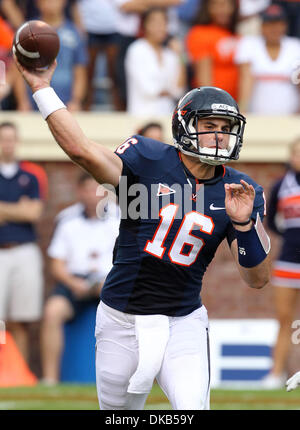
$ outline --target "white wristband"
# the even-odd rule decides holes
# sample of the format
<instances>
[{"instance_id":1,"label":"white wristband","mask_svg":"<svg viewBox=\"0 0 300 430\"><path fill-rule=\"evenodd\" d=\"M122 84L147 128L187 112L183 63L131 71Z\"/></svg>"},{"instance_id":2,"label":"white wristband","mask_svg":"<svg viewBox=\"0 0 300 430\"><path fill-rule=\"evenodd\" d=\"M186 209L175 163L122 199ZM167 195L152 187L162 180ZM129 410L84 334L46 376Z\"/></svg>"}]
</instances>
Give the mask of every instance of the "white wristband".
<instances>
[{"instance_id":1,"label":"white wristband","mask_svg":"<svg viewBox=\"0 0 300 430\"><path fill-rule=\"evenodd\" d=\"M42 116L45 120L47 119L49 115L58 110L66 107L65 105L57 95L54 90L54 89L50 87L40 89L33 94L33 98L37 105L40 112L41 112Z\"/></svg>"}]
</instances>

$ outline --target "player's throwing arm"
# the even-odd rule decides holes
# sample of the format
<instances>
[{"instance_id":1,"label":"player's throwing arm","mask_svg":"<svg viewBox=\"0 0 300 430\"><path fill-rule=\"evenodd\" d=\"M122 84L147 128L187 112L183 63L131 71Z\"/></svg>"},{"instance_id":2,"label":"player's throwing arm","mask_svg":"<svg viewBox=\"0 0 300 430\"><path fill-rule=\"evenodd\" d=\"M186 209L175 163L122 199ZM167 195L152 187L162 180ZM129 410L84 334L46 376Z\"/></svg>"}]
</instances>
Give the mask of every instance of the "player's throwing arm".
<instances>
[{"instance_id":1,"label":"player's throwing arm","mask_svg":"<svg viewBox=\"0 0 300 430\"><path fill-rule=\"evenodd\" d=\"M90 140L86 137L73 116L69 113L64 104L59 98L50 86L51 79L55 70L57 64L55 60L48 69L41 71L29 70L24 68L15 57L16 64L20 72L32 91L34 99L43 117L47 122L52 134L57 142L70 158L86 170L100 183L106 183L115 186L119 183L119 178L122 171L122 162L120 158L108 149Z\"/></svg>"}]
</instances>

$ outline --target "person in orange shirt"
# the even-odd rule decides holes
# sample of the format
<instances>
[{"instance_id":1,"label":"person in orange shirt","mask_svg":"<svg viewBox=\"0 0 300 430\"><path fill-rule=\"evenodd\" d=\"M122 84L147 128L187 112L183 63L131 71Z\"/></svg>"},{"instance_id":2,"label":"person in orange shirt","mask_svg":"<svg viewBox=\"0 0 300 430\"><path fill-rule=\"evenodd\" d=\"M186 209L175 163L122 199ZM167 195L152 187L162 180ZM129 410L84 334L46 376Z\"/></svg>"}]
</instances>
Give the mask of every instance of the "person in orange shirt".
<instances>
[{"instance_id":1,"label":"person in orange shirt","mask_svg":"<svg viewBox=\"0 0 300 430\"><path fill-rule=\"evenodd\" d=\"M15 97L16 106L17 110L26 111L30 109L30 107L26 95L26 88L19 75L11 56L11 50L14 36L14 32L7 22L0 16L0 109L6 107L1 106L1 102L10 94L11 90Z\"/></svg>"},{"instance_id":2,"label":"person in orange shirt","mask_svg":"<svg viewBox=\"0 0 300 430\"><path fill-rule=\"evenodd\" d=\"M0 48L8 51L11 49L13 40L13 32L12 30L5 20L0 16L0 35L1 33L0 42Z\"/></svg>"},{"instance_id":3,"label":"person in orange shirt","mask_svg":"<svg viewBox=\"0 0 300 430\"><path fill-rule=\"evenodd\" d=\"M230 93L236 99L238 90L238 69L234 62L234 56L238 38L236 34L236 27L239 9L237 0L203 0L194 24L187 34L186 44L192 67L193 76L192 81L192 87L205 86L215 86L223 89Z\"/></svg>"}]
</instances>

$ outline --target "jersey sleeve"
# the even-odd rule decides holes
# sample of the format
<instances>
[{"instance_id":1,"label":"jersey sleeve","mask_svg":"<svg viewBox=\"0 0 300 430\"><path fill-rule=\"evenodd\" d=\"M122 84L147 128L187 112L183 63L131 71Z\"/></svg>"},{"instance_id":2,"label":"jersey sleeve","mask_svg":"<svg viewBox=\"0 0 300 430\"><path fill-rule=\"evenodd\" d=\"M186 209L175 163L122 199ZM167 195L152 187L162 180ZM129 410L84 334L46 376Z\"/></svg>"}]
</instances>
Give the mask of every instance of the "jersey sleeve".
<instances>
[{"instance_id":1,"label":"jersey sleeve","mask_svg":"<svg viewBox=\"0 0 300 430\"><path fill-rule=\"evenodd\" d=\"M138 144L138 139L134 136L131 137L124 142L115 150L115 154L119 156L123 162L123 166L120 181L116 189L116 193L119 197L119 193L121 182L126 179L127 183L127 187L134 183L135 177L135 173L133 173L137 171L139 164L139 155L134 146Z\"/></svg>"},{"instance_id":2,"label":"jersey sleeve","mask_svg":"<svg viewBox=\"0 0 300 430\"><path fill-rule=\"evenodd\" d=\"M133 172L137 172L137 171L139 164L140 159L140 155L139 151L136 150L135 146L139 144L140 140L136 136L132 136L120 145L118 147L115 151L115 154L119 156L124 164L128 167L127 168Z\"/></svg>"},{"instance_id":3,"label":"jersey sleeve","mask_svg":"<svg viewBox=\"0 0 300 430\"><path fill-rule=\"evenodd\" d=\"M115 154L119 156L127 167L127 171L129 170L137 177L149 177L153 178L156 174L162 175L160 170L165 162L166 158L171 156L169 153L171 146L155 140L138 135L134 135L128 139L115 150Z\"/></svg>"}]
</instances>

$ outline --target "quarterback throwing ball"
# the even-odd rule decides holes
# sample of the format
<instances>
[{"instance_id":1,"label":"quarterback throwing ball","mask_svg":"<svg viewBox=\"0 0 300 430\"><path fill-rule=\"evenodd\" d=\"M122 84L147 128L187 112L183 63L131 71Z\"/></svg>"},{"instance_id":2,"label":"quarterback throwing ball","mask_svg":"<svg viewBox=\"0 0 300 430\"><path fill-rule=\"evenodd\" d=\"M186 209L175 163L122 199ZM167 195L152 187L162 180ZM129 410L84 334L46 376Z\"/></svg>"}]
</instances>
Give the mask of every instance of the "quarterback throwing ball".
<instances>
[{"instance_id":1,"label":"quarterback throwing ball","mask_svg":"<svg viewBox=\"0 0 300 430\"><path fill-rule=\"evenodd\" d=\"M232 168L226 167L227 162L238 159L242 147L245 122L234 99L222 89L211 87L194 88L179 101L172 118L174 146L137 135L130 137L113 152L87 138L73 117L50 86L55 64L43 73L30 72L18 64L19 70L33 91L33 97L57 142L72 160L88 171L100 184L111 184L119 198L122 214L119 235L114 255L114 265L103 286L96 322L96 365L98 398L101 409L143 409L155 377L175 409L209 409L210 373L207 312L200 295L203 276L220 243L226 239L242 277L251 288L261 289L269 280L268 254L271 245L262 225L265 210L263 189L248 176ZM138 189L140 210L136 209L133 191ZM126 205L120 202L127 193Z\"/></svg>"}]
</instances>

